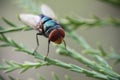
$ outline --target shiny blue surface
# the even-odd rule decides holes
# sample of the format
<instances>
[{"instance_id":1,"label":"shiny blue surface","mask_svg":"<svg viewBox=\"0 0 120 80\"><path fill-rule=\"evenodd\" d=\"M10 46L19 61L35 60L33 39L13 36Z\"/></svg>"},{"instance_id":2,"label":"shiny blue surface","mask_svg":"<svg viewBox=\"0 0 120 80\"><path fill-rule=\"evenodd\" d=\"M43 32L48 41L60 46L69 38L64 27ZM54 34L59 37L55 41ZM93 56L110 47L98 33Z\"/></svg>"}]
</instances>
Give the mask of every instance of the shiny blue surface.
<instances>
[{"instance_id":1,"label":"shiny blue surface","mask_svg":"<svg viewBox=\"0 0 120 80\"><path fill-rule=\"evenodd\" d=\"M45 23L44 24L44 30L46 31L48 28L53 27L57 24L54 22L56 21L50 20Z\"/></svg>"},{"instance_id":2,"label":"shiny blue surface","mask_svg":"<svg viewBox=\"0 0 120 80\"><path fill-rule=\"evenodd\" d=\"M42 20L41 18L41 20L43 28L43 31L46 37L48 37L49 33L53 30L59 28L60 26L57 22L48 17L44 15L41 15Z\"/></svg>"}]
</instances>

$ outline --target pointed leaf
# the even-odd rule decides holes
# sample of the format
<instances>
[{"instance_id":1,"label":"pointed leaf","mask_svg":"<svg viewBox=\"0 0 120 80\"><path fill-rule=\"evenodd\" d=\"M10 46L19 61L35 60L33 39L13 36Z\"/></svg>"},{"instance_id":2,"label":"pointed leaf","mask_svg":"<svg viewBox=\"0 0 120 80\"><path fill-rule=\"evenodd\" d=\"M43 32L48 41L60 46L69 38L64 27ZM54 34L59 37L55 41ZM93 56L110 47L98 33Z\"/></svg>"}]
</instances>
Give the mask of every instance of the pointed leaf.
<instances>
[{"instance_id":1,"label":"pointed leaf","mask_svg":"<svg viewBox=\"0 0 120 80\"><path fill-rule=\"evenodd\" d=\"M10 80L17 80L11 76L8 76Z\"/></svg>"},{"instance_id":2,"label":"pointed leaf","mask_svg":"<svg viewBox=\"0 0 120 80\"><path fill-rule=\"evenodd\" d=\"M0 25L0 30L4 30L5 29L1 26Z\"/></svg>"},{"instance_id":3,"label":"pointed leaf","mask_svg":"<svg viewBox=\"0 0 120 80\"><path fill-rule=\"evenodd\" d=\"M2 19L4 22L12 27L18 27L10 21L3 17L2 18Z\"/></svg>"},{"instance_id":4,"label":"pointed leaf","mask_svg":"<svg viewBox=\"0 0 120 80\"><path fill-rule=\"evenodd\" d=\"M5 80L3 76L1 74L0 76L0 80Z\"/></svg>"},{"instance_id":5,"label":"pointed leaf","mask_svg":"<svg viewBox=\"0 0 120 80\"><path fill-rule=\"evenodd\" d=\"M21 69L20 73L23 73L29 69L29 67L25 67Z\"/></svg>"},{"instance_id":6,"label":"pointed leaf","mask_svg":"<svg viewBox=\"0 0 120 80\"><path fill-rule=\"evenodd\" d=\"M98 48L100 51L102 55L103 56L107 56L107 52L105 51L101 45L99 45Z\"/></svg>"},{"instance_id":7,"label":"pointed leaf","mask_svg":"<svg viewBox=\"0 0 120 80\"><path fill-rule=\"evenodd\" d=\"M6 44L1 44L0 47L8 47L10 45Z\"/></svg>"},{"instance_id":8,"label":"pointed leaf","mask_svg":"<svg viewBox=\"0 0 120 80\"><path fill-rule=\"evenodd\" d=\"M53 72L52 71L53 80L59 80L58 76Z\"/></svg>"},{"instance_id":9,"label":"pointed leaf","mask_svg":"<svg viewBox=\"0 0 120 80\"><path fill-rule=\"evenodd\" d=\"M65 80L71 80L69 76L67 75L65 75Z\"/></svg>"},{"instance_id":10,"label":"pointed leaf","mask_svg":"<svg viewBox=\"0 0 120 80\"><path fill-rule=\"evenodd\" d=\"M17 68L9 68L5 70L5 73L7 73L17 70Z\"/></svg>"},{"instance_id":11,"label":"pointed leaf","mask_svg":"<svg viewBox=\"0 0 120 80\"><path fill-rule=\"evenodd\" d=\"M1 34L0 40L1 39L3 41L8 42L8 40L4 34Z\"/></svg>"},{"instance_id":12,"label":"pointed leaf","mask_svg":"<svg viewBox=\"0 0 120 80\"><path fill-rule=\"evenodd\" d=\"M44 79L41 75L39 78L39 80L45 80L45 77Z\"/></svg>"}]
</instances>

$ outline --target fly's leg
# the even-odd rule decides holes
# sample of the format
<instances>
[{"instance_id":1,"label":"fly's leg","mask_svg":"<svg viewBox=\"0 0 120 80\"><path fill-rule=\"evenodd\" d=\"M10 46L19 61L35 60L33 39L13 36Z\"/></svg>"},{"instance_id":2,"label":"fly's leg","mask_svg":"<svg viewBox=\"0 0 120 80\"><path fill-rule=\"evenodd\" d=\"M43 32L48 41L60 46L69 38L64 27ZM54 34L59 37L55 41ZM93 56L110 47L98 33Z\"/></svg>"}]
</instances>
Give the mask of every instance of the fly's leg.
<instances>
[{"instance_id":1,"label":"fly's leg","mask_svg":"<svg viewBox=\"0 0 120 80\"><path fill-rule=\"evenodd\" d=\"M64 39L63 40L65 48L66 50L66 43Z\"/></svg>"},{"instance_id":2,"label":"fly's leg","mask_svg":"<svg viewBox=\"0 0 120 80\"><path fill-rule=\"evenodd\" d=\"M50 40L48 40L48 46L47 53L44 60L46 61L47 57L49 53L49 52Z\"/></svg>"},{"instance_id":3,"label":"fly's leg","mask_svg":"<svg viewBox=\"0 0 120 80\"><path fill-rule=\"evenodd\" d=\"M38 34L39 35L44 35L41 33L36 33L36 39L37 45L33 52L33 56L34 54L38 48L39 46Z\"/></svg>"}]
</instances>

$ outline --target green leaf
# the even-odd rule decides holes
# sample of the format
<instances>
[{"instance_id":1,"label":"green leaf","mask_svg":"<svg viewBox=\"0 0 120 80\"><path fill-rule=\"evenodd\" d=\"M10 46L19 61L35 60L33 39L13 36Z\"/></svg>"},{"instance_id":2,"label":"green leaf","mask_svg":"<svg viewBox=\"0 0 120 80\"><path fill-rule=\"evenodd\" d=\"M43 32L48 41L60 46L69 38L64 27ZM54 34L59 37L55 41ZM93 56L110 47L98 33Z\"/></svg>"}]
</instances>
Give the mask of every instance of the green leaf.
<instances>
[{"instance_id":1,"label":"green leaf","mask_svg":"<svg viewBox=\"0 0 120 80\"><path fill-rule=\"evenodd\" d=\"M29 69L29 67L25 67L21 69L20 73L23 73Z\"/></svg>"},{"instance_id":2,"label":"green leaf","mask_svg":"<svg viewBox=\"0 0 120 80\"><path fill-rule=\"evenodd\" d=\"M112 47L111 52L112 52L109 56L108 54L108 58L113 59L115 60L114 64L116 64L120 63L120 57L119 53L116 53Z\"/></svg>"},{"instance_id":3,"label":"green leaf","mask_svg":"<svg viewBox=\"0 0 120 80\"><path fill-rule=\"evenodd\" d=\"M6 73L7 73L17 70L17 68L9 68L4 71Z\"/></svg>"},{"instance_id":4,"label":"green leaf","mask_svg":"<svg viewBox=\"0 0 120 80\"><path fill-rule=\"evenodd\" d=\"M11 76L8 76L10 80L17 80Z\"/></svg>"},{"instance_id":5,"label":"green leaf","mask_svg":"<svg viewBox=\"0 0 120 80\"><path fill-rule=\"evenodd\" d=\"M0 76L0 80L5 80L1 74Z\"/></svg>"},{"instance_id":6,"label":"green leaf","mask_svg":"<svg viewBox=\"0 0 120 80\"><path fill-rule=\"evenodd\" d=\"M12 67L16 66L15 65L15 62L11 61L9 61L5 60L6 65L8 65Z\"/></svg>"},{"instance_id":7,"label":"green leaf","mask_svg":"<svg viewBox=\"0 0 120 80\"><path fill-rule=\"evenodd\" d=\"M45 80L45 77L44 79L41 75L39 78L39 80Z\"/></svg>"},{"instance_id":8,"label":"green leaf","mask_svg":"<svg viewBox=\"0 0 120 80\"><path fill-rule=\"evenodd\" d=\"M7 43L9 42L5 35L4 34L0 34L1 36L0 35L0 40Z\"/></svg>"},{"instance_id":9,"label":"green leaf","mask_svg":"<svg viewBox=\"0 0 120 80\"><path fill-rule=\"evenodd\" d=\"M107 56L107 53L101 45L99 45L98 48L100 51L102 55L103 56Z\"/></svg>"},{"instance_id":10,"label":"green leaf","mask_svg":"<svg viewBox=\"0 0 120 80\"><path fill-rule=\"evenodd\" d=\"M5 29L1 26L0 25L0 30L4 30Z\"/></svg>"},{"instance_id":11,"label":"green leaf","mask_svg":"<svg viewBox=\"0 0 120 80\"><path fill-rule=\"evenodd\" d=\"M67 75L65 75L65 80L71 80L69 76Z\"/></svg>"},{"instance_id":12,"label":"green leaf","mask_svg":"<svg viewBox=\"0 0 120 80\"><path fill-rule=\"evenodd\" d=\"M11 45L5 44L1 44L0 47L7 47Z\"/></svg>"},{"instance_id":13,"label":"green leaf","mask_svg":"<svg viewBox=\"0 0 120 80\"><path fill-rule=\"evenodd\" d=\"M15 24L6 19L7 18L2 17L2 19L4 22L12 27L17 27Z\"/></svg>"},{"instance_id":14,"label":"green leaf","mask_svg":"<svg viewBox=\"0 0 120 80\"><path fill-rule=\"evenodd\" d=\"M100 0L105 2L108 3L109 3L116 6L120 7L120 0Z\"/></svg>"},{"instance_id":15,"label":"green leaf","mask_svg":"<svg viewBox=\"0 0 120 80\"><path fill-rule=\"evenodd\" d=\"M52 71L53 80L59 80L58 76L53 72Z\"/></svg>"}]
</instances>

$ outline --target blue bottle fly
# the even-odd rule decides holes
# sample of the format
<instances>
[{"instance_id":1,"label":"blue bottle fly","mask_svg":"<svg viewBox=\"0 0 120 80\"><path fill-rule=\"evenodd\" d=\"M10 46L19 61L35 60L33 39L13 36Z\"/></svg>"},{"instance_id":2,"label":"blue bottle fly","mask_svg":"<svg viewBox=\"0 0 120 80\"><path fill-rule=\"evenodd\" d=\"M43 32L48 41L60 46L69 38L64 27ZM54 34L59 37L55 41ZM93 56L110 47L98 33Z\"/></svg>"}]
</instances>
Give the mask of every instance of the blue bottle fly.
<instances>
[{"instance_id":1,"label":"blue bottle fly","mask_svg":"<svg viewBox=\"0 0 120 80\"><path fill-rule=\"evenodd\" d=\"M63 41L66 48L66 44L64 40L65 34L65 33L60 24L57 24L59 23L55 20L55 16L53 12L48 6L44 5L42 5L41 10L42 10L42 14L38 15L40 16L29 14L21 14L19 15L19 19L24 23L30 26L33 26L36 31L37 29L38 33L37 32L36 36L37 45L33 53L34 54L38 48L39 46L39 44L38 35L42 35L46 37L47 39L48 37L48 48L47 53L45 57L45 61L46 60L49 53L49 48L50 42L53 42L57 44L61 44Z\"/></svg>"}]
</instances>

